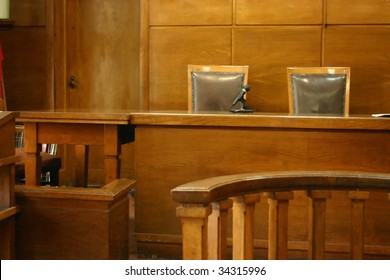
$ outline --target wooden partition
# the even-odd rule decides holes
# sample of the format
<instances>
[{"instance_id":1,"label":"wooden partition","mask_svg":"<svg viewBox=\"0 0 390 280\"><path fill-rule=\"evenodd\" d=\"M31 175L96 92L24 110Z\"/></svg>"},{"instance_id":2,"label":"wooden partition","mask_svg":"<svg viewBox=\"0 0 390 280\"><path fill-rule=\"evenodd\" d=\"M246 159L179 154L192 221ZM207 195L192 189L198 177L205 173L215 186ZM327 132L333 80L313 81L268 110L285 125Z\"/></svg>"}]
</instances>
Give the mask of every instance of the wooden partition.
<instances>
[{"instance_id":1,"label":"wooden partition","mask_svg":"<svg viewBox=\"0 0 390 280\"><path fill-rule=\"evenodd\" d=\"M136 126L135 133L135 154L137 189L135 200L135 234L140 253L179 257L181 249L181 227L175 211L177 205L172 199L170 193L172 188L190 181L216 176L261 171L294 171L341 170L388 173L390 164L390 121L386 118L376 118L369 116L330 117L310 116L291 116L287 114L261 114L257 113L241 115L220 113L209 114L177 112L152 112L148 113L133 113L131 119ZM369 258L388 258L390 252L389 223L390 207L386 195L373 192L366 202L365 236L367 253ZM344 222L349 214L350 201L345 192L332 191L331 196L326 205L328 225L325 234L326 253L333 258L345 258L349 251L350 225ZM306 258L307 242L310 231L307 223L309 199L303 191L296 191L293 199L288 201L290 209L289 236L289 258ZM265 258L268 241L268 200L263 198L256 206L255 227L255 246L258 256Z\"/></svg>"},{"instance_id":2,"label":"wooden partition","mask_svg":"<svg viewBox=\"0 0 390 280\"><path fill-rule=\"evenodd\" d=\"M128 193L134 185L135 181L126 179L118 179L101 188L44 187L38 186L16 186L16 199L21 210L16 221L16 259L87 259L91 260L110 259L128 259L129 229L129 210Z\"/></svg>"},{"instance_id":3,"label":"wooden partition","mask_svg":"<svg viewBox=\"0 0 390 280\"><path fill-rule=\"evenodd\" d=\"M15 121L16 113L10 112L0 111L0 171L0 260L13 259L15 256L15 214L20 210L15 204L14 186L15 182L15 164L18 160L18 158L15 154Z\"/></svg>"}]
</instances>

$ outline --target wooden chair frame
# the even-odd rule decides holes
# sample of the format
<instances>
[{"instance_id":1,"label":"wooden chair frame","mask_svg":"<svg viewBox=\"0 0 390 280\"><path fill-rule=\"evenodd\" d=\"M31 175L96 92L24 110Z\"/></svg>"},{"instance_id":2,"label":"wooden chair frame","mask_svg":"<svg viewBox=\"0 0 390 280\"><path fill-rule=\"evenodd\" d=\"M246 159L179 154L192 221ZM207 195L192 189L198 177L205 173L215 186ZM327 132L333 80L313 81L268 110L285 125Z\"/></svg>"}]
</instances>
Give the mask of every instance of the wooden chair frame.
<instances>
[{"instance_id":1,"label":"wooden chair frame","mask_svg":"<svg viewBox=\"0 0 390 280\"><path fill-rule=\"evenodd\" d=\"M244 81L243 83L244 85L248 83L248 78L249 66L245 65L244 66L234 65L188 65L188 109L191 113L193 110L193 104L194 102L192 89L193 91L193 86L192 73L195 72L214 72L233 73L235 72L240 73L244 73Z\"/></svg>"},{"instance_id":2,"label":"wooden chair frame","mask_svg":"<svg viewBox=\"0 0 390 280\"><path fill-rule=\"evenodd\" d=\"M292 75L297 74L345 74L347 79L346 80L345 96L344 103L344 115L348 115L349 113L350 86L350 67L288 67L287 70L288 92L289 104L289 112L293 114L296 113L294 109L294 104L292 84Z\"/></svg>"}]
</instances>

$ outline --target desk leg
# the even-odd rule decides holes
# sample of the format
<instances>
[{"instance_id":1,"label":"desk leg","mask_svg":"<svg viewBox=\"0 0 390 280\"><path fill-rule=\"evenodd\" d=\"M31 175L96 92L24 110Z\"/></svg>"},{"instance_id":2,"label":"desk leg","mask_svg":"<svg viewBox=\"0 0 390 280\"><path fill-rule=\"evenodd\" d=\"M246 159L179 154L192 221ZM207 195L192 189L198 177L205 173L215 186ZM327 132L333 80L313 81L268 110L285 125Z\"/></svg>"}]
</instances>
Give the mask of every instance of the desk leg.
<instances>
[{"instance_id":1,"label":"desk leg","mask_svg":"<svg viewBox=\"0 0 390 280\"><path fill-rule=\"evenodd\" d=\"M85 145L75 145L76 165L76 186L79 187L87 187L88 185L88 164L89 150L89 146Z\"/></svg>"},{"instance_id":2,"label":"desk leg","mask_svg":"<svg viewBox=\"0 0 390 280\"><path fill-rule=\"evenodd\" d=\"M119 125L104 125L104 158L105 180L106 184L120 177L120 160L121 148L119 140Z\"/></svg>"},{"instance_id":3,"label":"desk leg","mask_svg":"<svg viewBox=\"0 0 390 280\"><path fill-rule=\"evenodd\" d=\"M24 150L27 155L25 162L25 181L26 185L41 185L41 165L40 146L37 139L38 135L37 130L37 123L25 123L24 128L24 138L25 136L24 145Z\"/></svg>"}]
</instances>

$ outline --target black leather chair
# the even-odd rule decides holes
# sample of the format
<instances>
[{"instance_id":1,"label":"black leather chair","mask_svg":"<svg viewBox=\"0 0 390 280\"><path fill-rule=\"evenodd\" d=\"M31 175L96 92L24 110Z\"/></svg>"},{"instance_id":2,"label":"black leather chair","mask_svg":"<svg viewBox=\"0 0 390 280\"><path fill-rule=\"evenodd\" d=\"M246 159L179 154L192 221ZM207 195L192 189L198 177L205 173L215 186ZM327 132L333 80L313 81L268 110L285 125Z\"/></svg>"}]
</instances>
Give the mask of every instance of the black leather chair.
<instances>
[{"instance_id":1,"label":"black leather chair","mask_svg":"<svg viewBox=\"0 0 390 280\"><path fill-rule=\"evenodd\" d=\"M290 113L295 114L314 114L348 115L349 111L350 74L350 67L289 67L287 70L289 106Z\"/></svg>"},{"instance_id":2,"label":"black leather chair","mask_svg":"<svg viewBox=\"0 0 390 280\"><path fill-rule=\"evenodd\" d=\"M248 66L212 65L188 65L188 107L189 111L230 111L233 102L240 92L243 86L247 84L248 74Z\"/></svg>"}]
</instances>

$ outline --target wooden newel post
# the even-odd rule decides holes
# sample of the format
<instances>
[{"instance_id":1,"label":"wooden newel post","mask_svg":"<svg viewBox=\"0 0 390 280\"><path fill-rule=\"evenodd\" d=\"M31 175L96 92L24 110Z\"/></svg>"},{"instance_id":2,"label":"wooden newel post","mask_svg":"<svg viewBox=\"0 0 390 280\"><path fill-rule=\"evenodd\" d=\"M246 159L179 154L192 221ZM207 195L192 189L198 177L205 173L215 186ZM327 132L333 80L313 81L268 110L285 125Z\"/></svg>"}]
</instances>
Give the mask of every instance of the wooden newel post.
<instances>
[{"instance_id":1,"label":"wooden newel post","mask_svg":"<svg viewBox=\"0 0 390 280\"><path fill-rule=\"evenodd\" d=\"M208 217L212 211L211 205L204 206L202 205L184 205L177 207L176 212L177 216L181 218L182 227L183 245L183 260L204 260L208 258L207 247L207 231Z\"/></svg>"}]
</instances>

